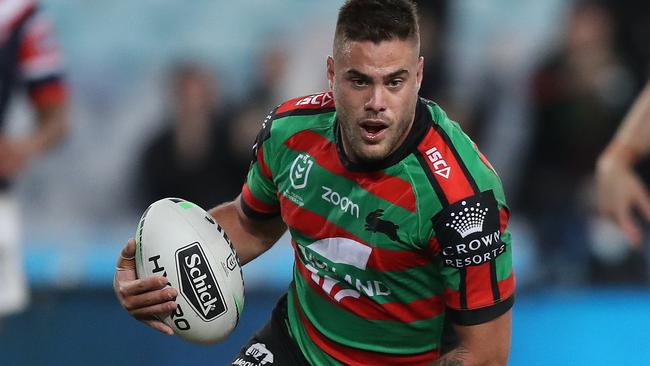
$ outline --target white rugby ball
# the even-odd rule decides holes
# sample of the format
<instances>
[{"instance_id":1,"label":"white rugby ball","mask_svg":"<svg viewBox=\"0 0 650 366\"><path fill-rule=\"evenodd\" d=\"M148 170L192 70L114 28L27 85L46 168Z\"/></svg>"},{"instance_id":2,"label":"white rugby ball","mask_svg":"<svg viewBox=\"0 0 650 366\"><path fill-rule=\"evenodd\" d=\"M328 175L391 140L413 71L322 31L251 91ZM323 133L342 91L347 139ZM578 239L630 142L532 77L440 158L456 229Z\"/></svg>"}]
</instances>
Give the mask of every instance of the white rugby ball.
<instances>
[{"instance_id":1,"label":"white rugby ball","mask_svg":"<svg viewBox=\"0 0 650 366\"><path fill-rule=\"evenodd\" d=\"M238 323L244 304L244 287L241 269L236 253L225 232L205 210L190 202L176 198L165 198L150 205L140 219L136 233L136 268L138 279L150 276L164 276L169 280L168 285L176 289L178 293L176 300L177 308L173 313L159 318L173 329L175 334L191 342L209 344L222 341L231 333Z\"/></svg>"}]
</instances>

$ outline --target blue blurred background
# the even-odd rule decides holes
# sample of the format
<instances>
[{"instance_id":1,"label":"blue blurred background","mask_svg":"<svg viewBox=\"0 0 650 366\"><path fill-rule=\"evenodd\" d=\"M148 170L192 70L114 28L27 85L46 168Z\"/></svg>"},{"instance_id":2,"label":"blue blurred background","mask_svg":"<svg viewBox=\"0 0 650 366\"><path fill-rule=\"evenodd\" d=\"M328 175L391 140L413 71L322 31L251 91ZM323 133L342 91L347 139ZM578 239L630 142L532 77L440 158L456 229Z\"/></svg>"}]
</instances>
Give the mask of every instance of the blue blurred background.
<instances>
[{"instance_id":1,"label":"blue blurred background","mask_svg":"<svg viewBox=\"0 0 650 366\"><path fill-rule=\"evenodd\" d=\"M30 166L11 189L21 202L24 261L30 285L31 301L24 311L4 318L0 327L0 365L225 365L250 335L268 319L272 305L289 284L293 255L285 237L269 252L244 268L246 299L243 321L228 342L207 348L160 335L128 317L112 295L111 281L116 258L126 239L132 236L140 214L151 201L168 195L187 198L207 207L236 196L246 171L249 147L267 111L285 99L326 89L325 58L329 53L339 1L283 0L207 1L45 0L41 9L53 21L66 64L66 76L70 86L70 134L62 146ZM451 1L421 1L423 49L426 67L422 95L436 101L469 133L501 174L512 209L513 255L518 284L510 365L603 365L650 364L648 248L632 249L617 228L599 218L594 210L593 171L597 154L603 149L649 74L650 8L637 1L578 2L562 0L455 0ZM178 164L161 165L160 160L174 154L168 146L197 132L206 131L207 147L181 154ZM8 121L8 133L19 135L29 131L31 114L24 97L13 98ZM163 175L180 175L182 181L205 182L188 188ZM208 128L193 120L202 113L209 122Z\"/></svg>"}]
</instances>

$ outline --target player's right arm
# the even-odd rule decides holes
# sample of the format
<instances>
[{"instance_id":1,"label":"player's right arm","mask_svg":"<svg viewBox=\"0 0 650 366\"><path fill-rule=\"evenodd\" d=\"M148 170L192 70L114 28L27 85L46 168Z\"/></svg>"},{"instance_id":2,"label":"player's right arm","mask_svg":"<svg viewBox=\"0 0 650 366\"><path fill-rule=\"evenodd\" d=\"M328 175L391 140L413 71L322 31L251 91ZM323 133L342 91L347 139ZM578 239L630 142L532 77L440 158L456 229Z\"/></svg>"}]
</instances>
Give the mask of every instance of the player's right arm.
<instances>
[{"instance_id":1,"label":"player's right arm","mask_svg":"<svg viewBox=\"0 0 650 366\"><path fill-rule=\"evenodd\" d=\"M236 200L231 202L220 205L208 211L224 229L233 243L236 250L241 266L256 258L270 248L282 235L286 230L286 226L279 216L263 220L256 220L248 216L242 209L241 194Z\"/></svg>"},{"instance_id":2,"label":"player's right arm","mask_svg":"<svg viewBox=\"0 0 650 366\"><path fill-rule=\"evenodd\" d=\"M246 264L266 251L277 241L287 229L279 214L279 204L271 171L265 157L265 150L269 145L271 113L265 122L255 144L253 161L241 194L233 201L219 205L209 211L231 240L236 250L241 265ZM122 250L117 263L114 281L114 289L119 302L131 316L164 333L172 335L173 329L159 320L156 315L168 313L176 309L175 299L177 295L176 289L167 286L167 279L155 276L138 279L135 270L135 242L131 238Z\"/></svg>"},{"instance_id":3,"label":"player's right arm","mask_svg":"<svg viewBox=\"0 0 650 366\"><path fill-rule=\"evenodd\" d=\"M170 312L176 309L175 299L178 292L173 288L167 286L167 278L160 276L155 276L138 279L135 268L135 241L131 238L122 250L116 268L114 279L114 287L115 293L121 305L131 316L164 333L172 335L173 331L169 326L157 319L156 315ZM278 216L267 220L256 220L249 217L241 208L241 197L235 200L218 206L208 211L225 230L236 249L241 265L246 264L266 251L279 239L286 229L285 225Z\"/></svg>"},{"instance_id":4,"label":"player's right arm","mask_svg":"<svg viewBox=\"0 0 650 366\"><path fill-rule=\"evenodd\" d=\"M271 167L271 160L274 142L271 138L271 126L276 111L272 111L266 118L253 146L253 159L242 192L234 201L216 207L209 212L224 229L235 246L241 266L267 251L281 236L286 230L286 226L280 217L279 201Z\"/></svg>"}]
</instances>

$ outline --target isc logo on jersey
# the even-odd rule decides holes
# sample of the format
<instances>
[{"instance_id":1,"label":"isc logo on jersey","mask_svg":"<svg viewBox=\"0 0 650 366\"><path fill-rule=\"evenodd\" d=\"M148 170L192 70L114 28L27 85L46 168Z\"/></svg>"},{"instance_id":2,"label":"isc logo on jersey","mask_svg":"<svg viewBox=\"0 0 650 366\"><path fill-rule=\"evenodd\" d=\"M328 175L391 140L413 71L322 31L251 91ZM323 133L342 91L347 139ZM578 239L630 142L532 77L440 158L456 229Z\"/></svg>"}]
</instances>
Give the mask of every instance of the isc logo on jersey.
<instances>
[{"instance_id":1,"label":"isc logo on jersey","mask_svg":"<svg viewBox=\"0 0 650 366\"><path fill-rule=\"evenodd\" d=\"M296 106L308 106L308 105L321 107L325 106L333 100L331 92L326 92L328 93L323 93L311 96L306 97L300 100L296 104Z\"/></svg>"},{"instance_id":2,"label":"isc logo on jersey","mask_svg":"<svg viewBox=\"0 0 650 366\"><path fill-rule=\"evenodd\" d=\"M451 168L443 158L441 152L435 147L429 149L425 153L432 164L434 169L434 173L448 180L451 170Z\"/></svg>"}]
</instances>

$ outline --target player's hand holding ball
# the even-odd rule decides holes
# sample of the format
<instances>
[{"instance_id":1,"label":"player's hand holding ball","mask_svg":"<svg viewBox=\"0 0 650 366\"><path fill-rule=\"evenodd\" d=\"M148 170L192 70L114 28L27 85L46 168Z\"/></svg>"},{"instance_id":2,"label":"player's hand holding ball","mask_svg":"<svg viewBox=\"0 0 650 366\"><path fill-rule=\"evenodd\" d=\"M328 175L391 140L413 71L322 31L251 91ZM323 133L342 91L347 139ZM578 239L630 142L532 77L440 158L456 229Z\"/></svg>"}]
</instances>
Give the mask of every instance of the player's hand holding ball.
<instances>
[{"instance_id":1,"label":"player's hand holding ball","mask_svg":"<svg viewBox=\"0 0 650 366\"><path fill-rule=\"evenodd\" d=\"M153 203L144 213L138 226L135 240L130 240L122 251L118 262L114 285L117 297L124 308L134 317L167 334L176 334L189 341L200 343L216 343L226 338L238 323L244 302L242 273L234 249L223 230L206 211L191 203L180 199L168 198Z\"/></svg>"},{"instance_id":2,"label":"player's hand holding ball","mask_svg":"<svg viewBox=\"0 0 650 366\"><path fill-rule=\"evenodd\" d=\"M177 291L173 288L167 286L167 278L160 276L154 276L141 279L137 279L135 259L135 239L129 239L127 243L123 248L117 263L113 286L116 295L122 307L126 309L131 316L164 333L170 335L174 334L173 329L158 319L155 315L169 313L177 308L174 301L177 295Z\"/></svg>"}]
</instances>

